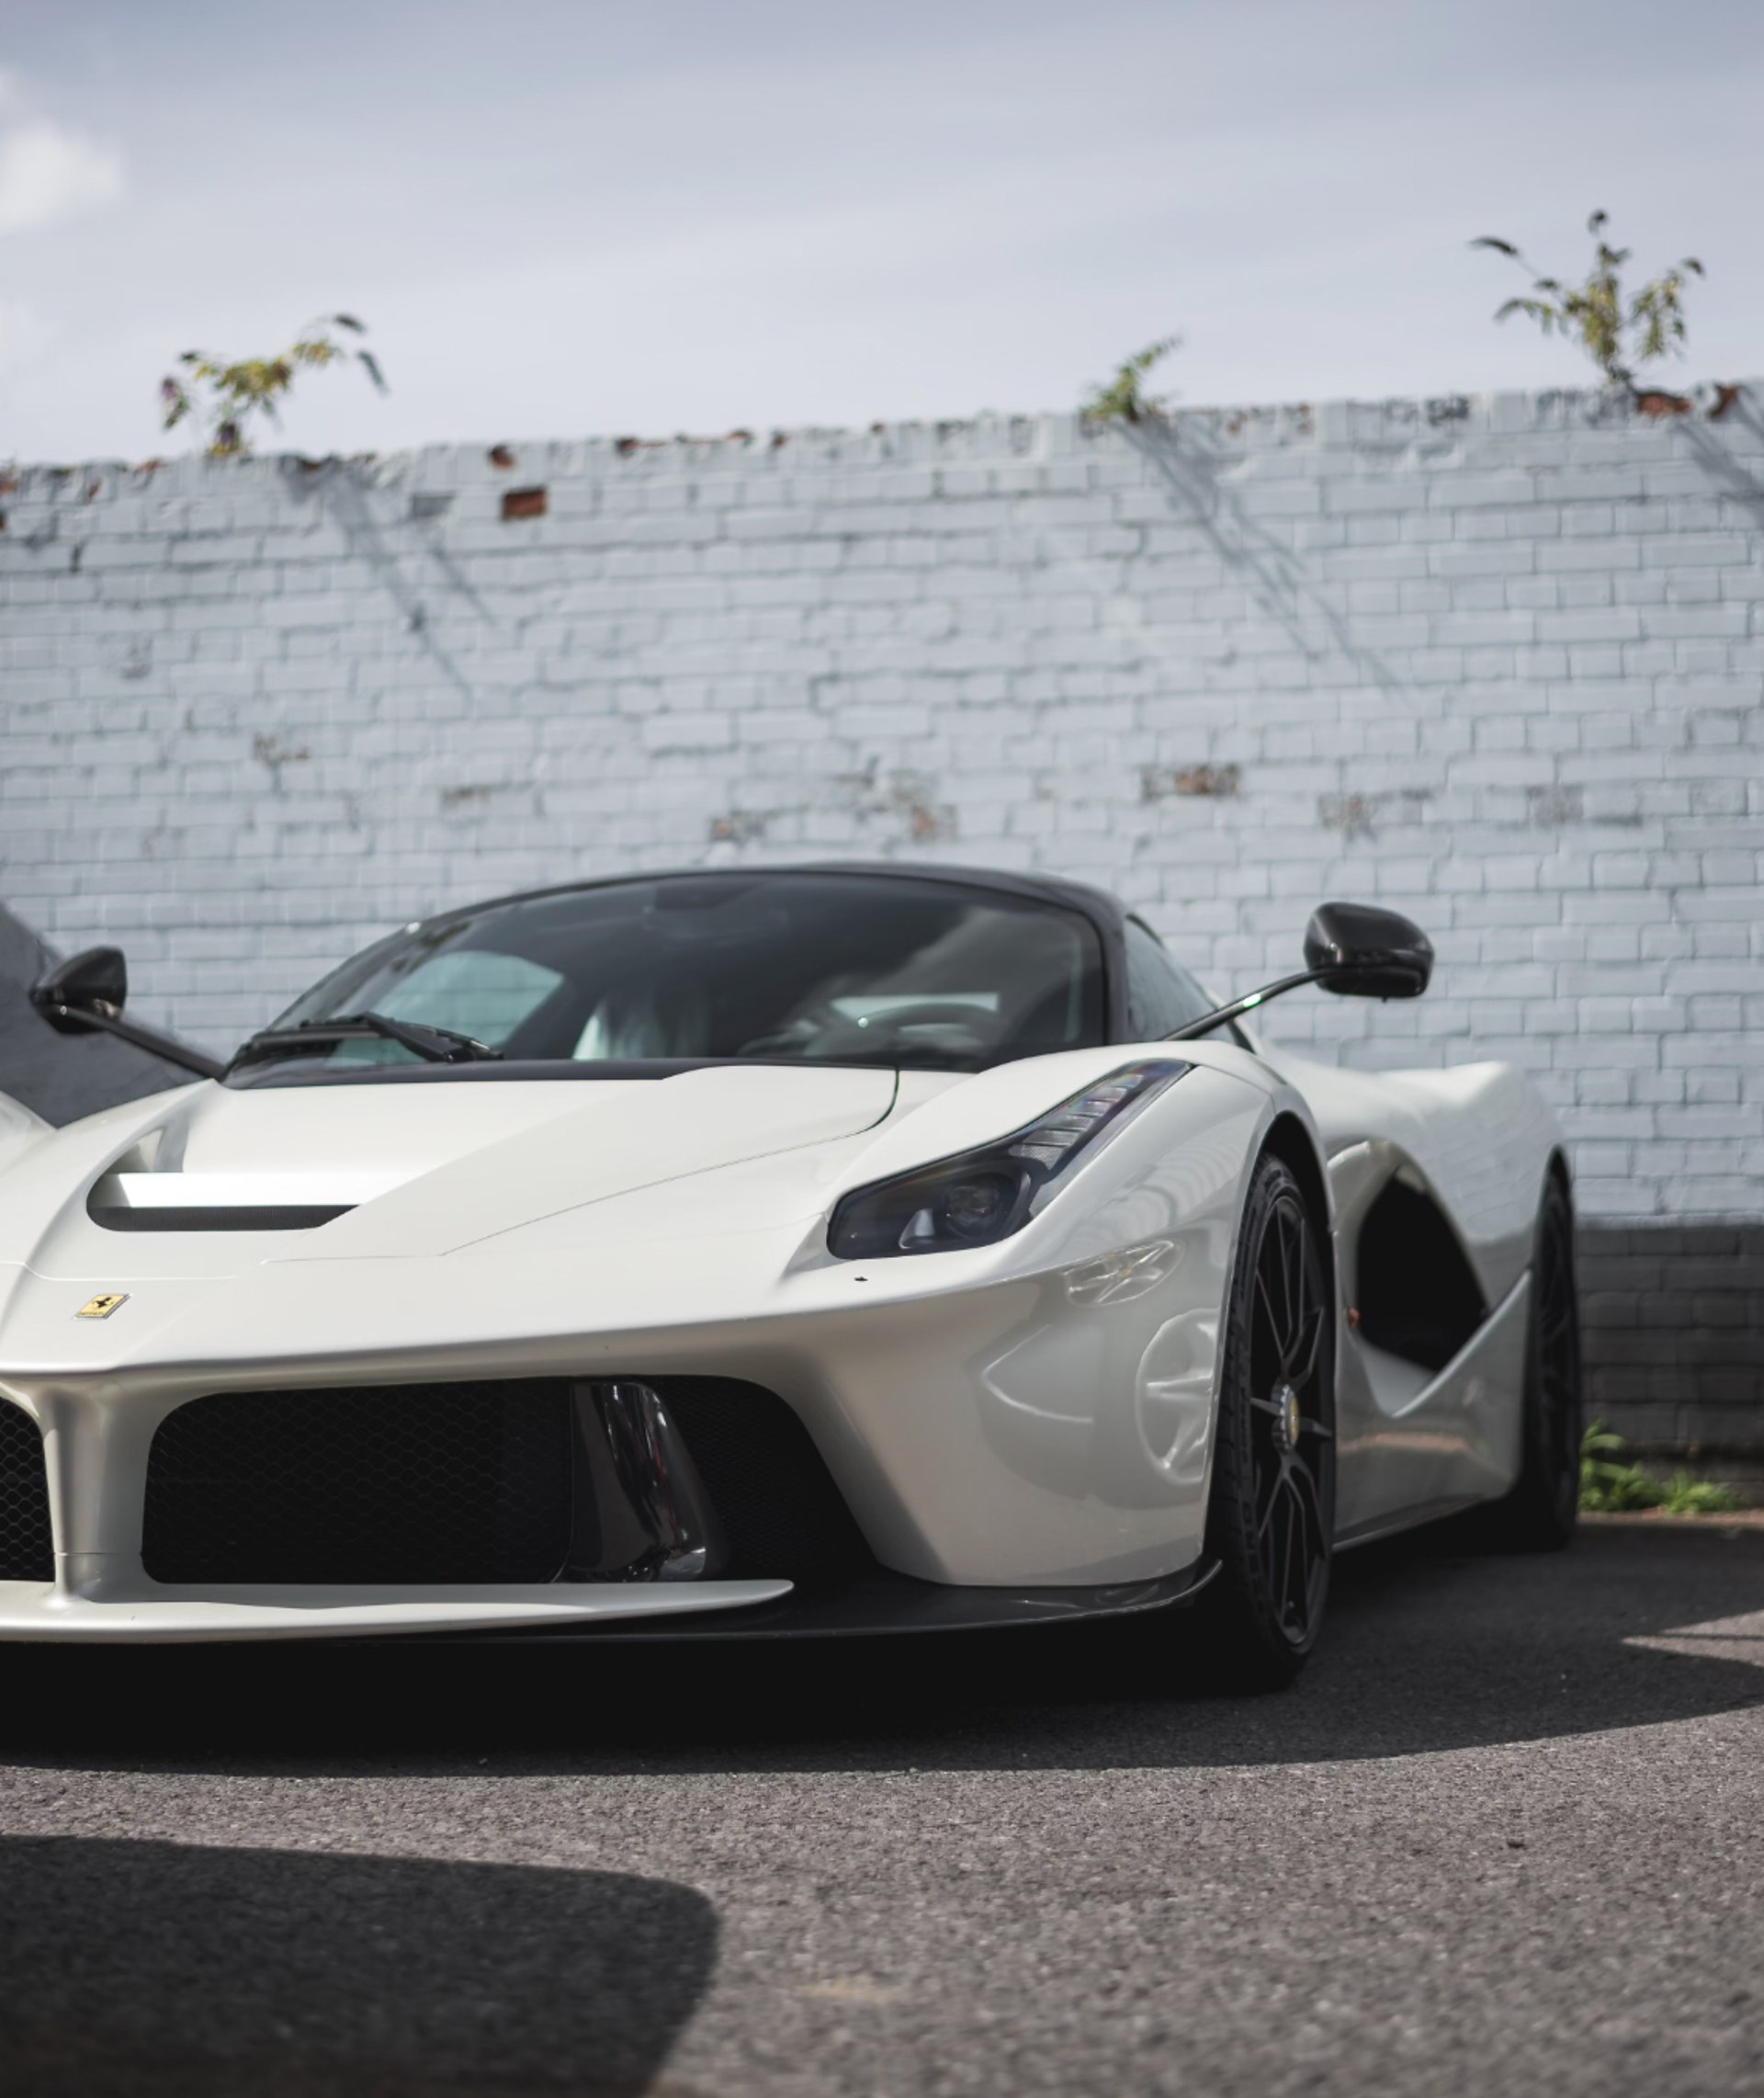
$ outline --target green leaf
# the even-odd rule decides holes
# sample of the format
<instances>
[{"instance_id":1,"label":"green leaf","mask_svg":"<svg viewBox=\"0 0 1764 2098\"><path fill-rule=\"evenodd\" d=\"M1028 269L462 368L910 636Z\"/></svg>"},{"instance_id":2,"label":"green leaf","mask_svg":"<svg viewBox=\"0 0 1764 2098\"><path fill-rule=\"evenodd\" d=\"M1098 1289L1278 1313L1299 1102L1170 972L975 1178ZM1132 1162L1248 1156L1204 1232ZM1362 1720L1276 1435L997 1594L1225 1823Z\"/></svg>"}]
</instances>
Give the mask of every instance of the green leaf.
<instances>
[{"instance_id":1,"label":"green leaf","mask_svg":"<svg viewBox=\"0 0 1764 2098\"><path fill-rule=\"evenodd\" d=\"M1687 276L1705 274L1700 261L1690 256L1631 297L1626 298L1621 275L1631 259L1631 250L1610 244L1603 235L1609 215L1602 209L1590 214L1586 226L1596 241L1592 266L1583 282L1573 288L1554 275L1535 278L1531 297L1511 299L1498 308L1494 317L1501 322L1521 312L1535 322L1543 334L1573 337L1610 386L1634 386L1633 362L1642 364L1668 354L1681 354L1688 336L1681 300ZM1510 244L1487 235L1470 244L1522 257Z\"/></svg>"},{"instance_id":2,"label":"green leaf","mask_svg":"<svg viewBox=\"0 0 1764 2098\"><path fill-rule=\"evenodd\" d=\"M209 454L216 459L242 456L250 449L248 431L254 416L279 425L280 403L290 391L299 372L326 368L349 355L358 358L377 391L389 391L377 359L364 349L345 354L325 330L339 326L357 335L366 334L366 324L355 315L341 313L310 323L285 351L269 357L243 357L227 363L212 354L191 350L179 355L187 370L187 383L167 380L162 387L164 426L168 428L198 408L209 428Z\"/></svg>"}]
</instances>

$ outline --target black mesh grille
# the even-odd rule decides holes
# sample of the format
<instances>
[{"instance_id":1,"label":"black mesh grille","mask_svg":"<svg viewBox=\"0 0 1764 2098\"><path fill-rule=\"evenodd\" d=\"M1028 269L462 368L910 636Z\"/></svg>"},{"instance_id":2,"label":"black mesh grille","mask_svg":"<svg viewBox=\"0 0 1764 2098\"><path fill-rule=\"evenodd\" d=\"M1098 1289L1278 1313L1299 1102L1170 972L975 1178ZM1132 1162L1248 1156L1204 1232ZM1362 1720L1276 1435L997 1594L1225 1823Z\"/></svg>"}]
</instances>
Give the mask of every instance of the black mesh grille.
<instances>
[{"instance_id":1,"label":"black mesh grille","mask_svg":"<svg viewBox=\"0 0 1764 2098\"><path fill-rule=\"evenodd\" d=\"M728 1576L786 1578L804 1587L828 1586L873 1568L875 1561L807 1428L790 1407L769 1389L733 1379L663 1378L648 1379L662 1397L698 1469L731 1548Z\"/></svg>"},{"instance_id":2,"label":"black mesh grille","mask_svg":"<svg viewBox=\"0 0 1764 2098\"><path fill-rule=\"evenodd\" d=\"M149 1455L142 1559L148 1577L165 1583L342 1583L536 1582L552 1580L570 1558L572 1448L571 1385L563 1379L216 1394L182 1404L158 1428ZM769 1576L820 1588L862 1572L875 1563L817 1448L798 1416L771 1390L734 1379L651 1378L695 1461L730 1546L729 1578Z\"/></svg>"},{"instance_id":3,"label":"black mesh grille","mask_svg":"<svg viewBox=\"0 0 1764 2098\"><path fill-rule=\"evenodd\" d=\"M181 1405L159 1426L149 1455L142 1557L147 1576L162 1582L334 1583L540 1582L555 1577L568 1555L571 1519L570 1389L562 1379L216 1394Z\"/></svg>"},{"instance_id":4,"label":"black mesh grille","mask_svg":"<svg viewBox=\"0 0 1764 2098\"><path fill-rule=\"evenodd\" d=\"M38 1424L20 1406L0 1401L0 1580L51 1582L55 1575L43 1445Z\"/></svg>"}]
</instances>

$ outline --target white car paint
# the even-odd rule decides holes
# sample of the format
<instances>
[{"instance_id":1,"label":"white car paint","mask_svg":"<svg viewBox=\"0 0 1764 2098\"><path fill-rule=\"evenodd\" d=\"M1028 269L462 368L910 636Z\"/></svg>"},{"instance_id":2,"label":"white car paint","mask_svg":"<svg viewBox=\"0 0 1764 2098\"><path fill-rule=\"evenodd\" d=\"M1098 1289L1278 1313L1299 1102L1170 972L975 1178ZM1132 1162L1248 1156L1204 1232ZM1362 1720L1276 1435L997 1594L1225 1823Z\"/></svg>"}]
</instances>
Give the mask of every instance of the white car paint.
<instances>
[{"instance_id":1,"label":"white car paint","mask_svg":"<svg viewBox=\"0 0 1764 2098\"><path fill-rule=\"evenodd\" d=\"M1336 1218L1349 1226L1393 1171L1417 1175L1452 1216L1495 1311L1457 1359L1433 1378L1362 1345L1340 1321L1340 1528L1357 1535L1501 1491L1515 1476L1528 1242L1554 1139L1542 1101L1506 1067L1365 1075L1212 1040L1105 1047L1018 1060L973 1076L816 1067L708 1068L657 1080L422 1083L266 1090L190 1086L52 1132L0 1111L0 1392L34 1416L46 1436L59 1573L51 1589L0 1582L0 1639L259 1637L543 1621L740 1604L780 1584L615 1585L484 1590L165 1591L147 1581L141 1563L143 1474L154 1428L179 1403L209 1392L487 1377L715 1374L766 1386L801 1415L880 1562L928 1581L995 1586L1096 1583L1179 1572L1202 1552L1222 1313L1249 1174L1276 1117L1289 1117L1327 1170ZM866 1263L835 1259L826 1246L827 1215L843 1192L1003 1137L1125 1064L1176 1055L1193 1067L1080 1163L1023 1230L993 1246ZM217 1208L294 1200L358 1205L320 1230L116 1232L87 1214L89 1200ZM74 1317L95 1292L128 1294L112 1318ZM1352 1301L1351 1230L1339 1245L1344 1308Z\"/></svg>"},{"instance_id":2,"label":"white car paint","mask_svg":"<svg viewBox=\"0 0 1764 2098\"><path fill-rule=\"evenodd\" d=\"M52 1588L0 1581L0 1637L70 1644L175 1643L358 1637L373 1633L484 1632L586 1625L630 1616L629 1592L616 1586L554 1583L481 1589L436 1586L390 1598L381 1591L318 1587L211 1587L193 1592L135 1579L85 1576ZM645 1589L642 1616L665 1616L749 1607L787 1595L791 1583L781 1581L707 1582Z\"/></svg>"}]
</instances>

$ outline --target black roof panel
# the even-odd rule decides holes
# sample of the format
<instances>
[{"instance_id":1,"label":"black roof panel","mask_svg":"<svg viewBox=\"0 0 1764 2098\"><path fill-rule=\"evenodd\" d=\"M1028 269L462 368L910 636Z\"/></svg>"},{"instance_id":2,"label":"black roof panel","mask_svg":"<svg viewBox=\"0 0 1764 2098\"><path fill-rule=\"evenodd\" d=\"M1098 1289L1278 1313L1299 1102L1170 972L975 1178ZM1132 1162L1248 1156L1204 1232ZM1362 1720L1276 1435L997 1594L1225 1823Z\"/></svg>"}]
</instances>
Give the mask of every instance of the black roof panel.
<instances>
[{"instance_id":1,"label":"black roof panel","mask_svg":"<svg viewBox=\"0 0 1764 2098\"><path fill-rule=\"evenodd\" d=\"M780 864L646 870L559 884L483 901L435 913L427 923L439 923L505 906L609 887L679 879L702 881L720 877L806 877L831 875L924 880L983 890L1076 911L1118 933L1125 915L1125 906L1108 892L1067 878L937 863L870 861L820 861Z\"/></svg>"}]
</instances>

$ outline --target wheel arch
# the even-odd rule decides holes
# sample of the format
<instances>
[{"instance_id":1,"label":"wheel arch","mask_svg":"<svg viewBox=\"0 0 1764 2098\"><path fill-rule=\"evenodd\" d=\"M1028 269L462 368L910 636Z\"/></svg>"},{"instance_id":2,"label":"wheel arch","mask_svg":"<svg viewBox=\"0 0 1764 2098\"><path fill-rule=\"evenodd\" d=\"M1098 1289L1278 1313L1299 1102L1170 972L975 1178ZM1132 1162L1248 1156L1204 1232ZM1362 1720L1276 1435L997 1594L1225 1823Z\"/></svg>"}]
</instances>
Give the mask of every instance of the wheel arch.
<instances>
[{"instance_id":1,"label":"wheel arch","mask_svg":"<svg viewBox=\"0 0 1764 2098\"><path fill-rule=\"evenodd\" d=\"M1263 1140L1261 1152L1277 1157L1294 1174L1312 1219L1328 1267L1331 1291L1335 1292L1339 1280L1332 1209L1325 1170L1309 1131L1296 1115L1285 1110L1276 1115Z\"/></svg>"}]
</instances>

